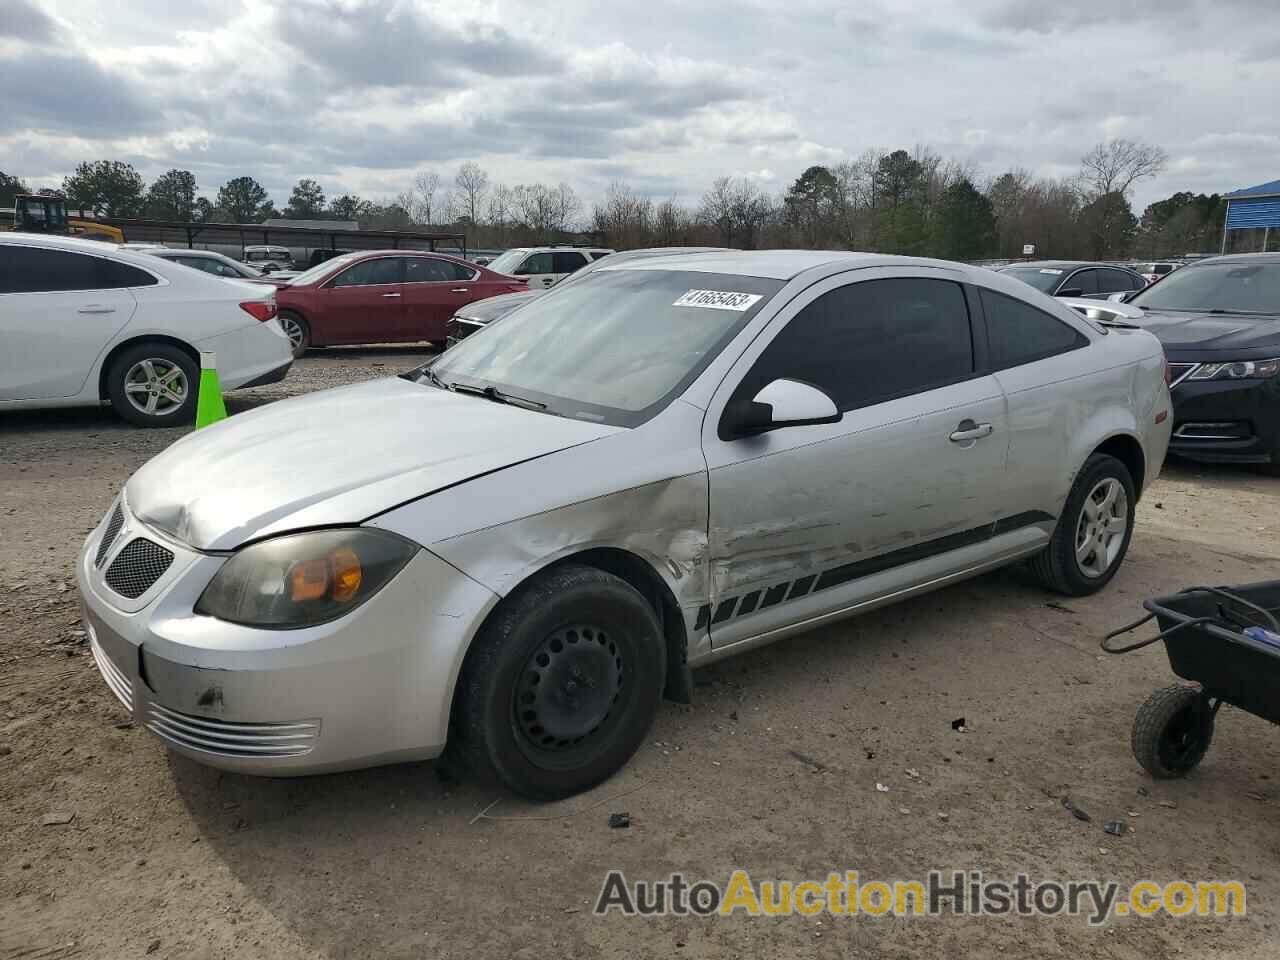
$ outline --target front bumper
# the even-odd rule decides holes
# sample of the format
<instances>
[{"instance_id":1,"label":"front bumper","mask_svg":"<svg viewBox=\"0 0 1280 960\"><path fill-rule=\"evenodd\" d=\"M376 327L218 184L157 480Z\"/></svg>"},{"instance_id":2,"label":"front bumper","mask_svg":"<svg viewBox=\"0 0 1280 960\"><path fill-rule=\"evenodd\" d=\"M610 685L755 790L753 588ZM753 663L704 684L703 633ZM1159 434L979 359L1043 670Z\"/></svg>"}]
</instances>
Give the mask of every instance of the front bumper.
<instances>
[{"instance_id":1,"label":"front bumper","mask_svg":"<svg viewBox=\"0 0 1280 960\"><path fill-rule=\"evenodd\" d=\"M106 683L140 727L144 727L177 752L208 765L248 774L299 775L435 757L444 747L454 683L470 637L497 597L424 549L384 588L345 618L316 627L283 631L249 628L193 614L194 603L226 557L200 553L167 539L130 516L126 507L124 525L107 549L99 566L95 561L108 521L91 533L78 560L77 575L92 652ZM133 600L120 595L107 585L107 573L126 545L141 537L160 544L175 557L158 579Z\"/></svg>"},{"instance_id":2,"label":"front bumper","mask_svg":"<svg viewBox=\"0 0 1280 960\"><path fill-rule=\"evenodd\" d=\"M1174 424L1169 451L1185 458L1209 462L1280 463L1280 377L1266 380L1181 381L1172 390Z\"/></svg>"}]
</instances>

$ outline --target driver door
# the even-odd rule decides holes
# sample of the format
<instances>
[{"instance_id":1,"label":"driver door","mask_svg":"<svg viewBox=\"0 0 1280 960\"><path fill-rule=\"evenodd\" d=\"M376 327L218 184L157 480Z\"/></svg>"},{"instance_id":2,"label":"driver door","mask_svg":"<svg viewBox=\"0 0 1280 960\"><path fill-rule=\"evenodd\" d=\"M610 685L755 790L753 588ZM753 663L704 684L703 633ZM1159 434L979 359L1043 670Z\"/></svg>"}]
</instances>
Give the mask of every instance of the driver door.
<instances>
[{"instance_id":1,"label":"driver door","mask_svg":"<svg viewBox=\"0 0 1280 960\"><path fill-rule=\"evenodd\" d=\"M892 592L971 564L1001 515L1008 437L1004 395L996 379L985 372L984 341L973 336L980 313L971 318L969 293L947 270L921 268L912 273L884 268L853 271L818 283L788 305L744 354L712 400L703 434L710 489L711 602L698 618L717 648ZM782 378L804 381L827 391L843 415L838 423L786 427L755 436L724 436L720 427L725 406L752 399L765 385Z\"/></svg>"}]
</instances>

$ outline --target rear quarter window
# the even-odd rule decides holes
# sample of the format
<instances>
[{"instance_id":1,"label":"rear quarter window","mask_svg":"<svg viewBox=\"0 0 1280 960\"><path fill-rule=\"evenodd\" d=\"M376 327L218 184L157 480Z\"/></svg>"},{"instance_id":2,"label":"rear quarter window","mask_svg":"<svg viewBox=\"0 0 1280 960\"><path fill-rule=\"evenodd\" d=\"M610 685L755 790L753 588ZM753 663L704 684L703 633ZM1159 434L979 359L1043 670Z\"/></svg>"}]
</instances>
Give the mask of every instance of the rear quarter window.
<instances>
[{"instance_id":1,"label":"rear quarter window","mask_svg":"<svg viewBox=\"0 0 1280 960\"><path fill-rule=\"evenodd\" d=\"M1088 338L1066 323L1020 300L982 287L979 291L987 326L990 362L993 369L999 370L1032 362L1064 353L1088 345Z\"/></svg>"}]
</instances>

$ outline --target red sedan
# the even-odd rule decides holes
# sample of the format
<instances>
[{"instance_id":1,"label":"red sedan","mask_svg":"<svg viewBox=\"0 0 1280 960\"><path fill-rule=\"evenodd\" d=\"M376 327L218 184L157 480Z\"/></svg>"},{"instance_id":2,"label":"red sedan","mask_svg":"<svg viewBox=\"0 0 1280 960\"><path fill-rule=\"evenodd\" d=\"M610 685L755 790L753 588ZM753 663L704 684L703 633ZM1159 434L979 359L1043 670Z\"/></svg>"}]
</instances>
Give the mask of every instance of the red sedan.
<instances>
[{"instance_id":1,"label":"red sedan","mask_svg":"<svg viewBox=\"0 0 1280 960\"><path fill-rule=\"evenodd\" d=\"M488 270L463 259L437 253L397 250L355 252L332 258L296 276L276 293L280 321L299 355L309 346L369 343L428 341L443 348L447 326L456 309L468 303L500 294L528 290L527 284Z\"/></svg>"}]
</instances>

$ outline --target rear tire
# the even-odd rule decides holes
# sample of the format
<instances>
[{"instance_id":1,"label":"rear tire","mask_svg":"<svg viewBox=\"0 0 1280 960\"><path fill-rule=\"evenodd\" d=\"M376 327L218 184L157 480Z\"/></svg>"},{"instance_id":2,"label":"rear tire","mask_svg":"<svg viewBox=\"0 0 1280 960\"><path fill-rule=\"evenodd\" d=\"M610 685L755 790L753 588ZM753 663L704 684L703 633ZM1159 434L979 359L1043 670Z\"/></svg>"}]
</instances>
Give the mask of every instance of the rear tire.
<instances>
[{"instance_id":1,"label":"rear tire","mask_svg":"<svg viewBox=\"0 0 1280 960\"><path fill-rule=\"evenodd\" d=\"M1210 746L1214 732L1214 715L1203 692L1196 688L1176 684L1156 691L1146 700L1136 715L1131 735L1131 744L1135 758L1144 769L1157 779L1171 779L1186 775L1200 763Z\"/></svg>"},{"instance_id":2,"label":"rear tire","mask_svg":"<svg viewBox=\"0 0 1280 960\"><path fill-rule=\"evenodd\" d=\"M294 358L300 358L311 345L311 331L305 319L299 315L290 311L282 311L279 315L281 325L290 340Z\"/></svg>"},{"instance_id":3,"label":"rear tire","mask_svg":"<svg viewBox=\"0 0 1280 960\"><path fill-rule=\"evenodd\" d=\"M1123 462L1109 455L1095 453L1088 458L1073 484L1050 542L1042 552L1028 561L1028 568L1045 587L1069 596L1083 596L1099 591L1110 582L1124 560L1132 535L1136 497L1132 477Z\"/></svg>"},{"instance_id":4,"label":"rear tire","mask_svg":"<svg viewBox=\"0 0 1280 960\"><path fill-rule=\"evenodd\" d=\"M141 427L174 427L192 422L195 416L199 379L199 367L184 350L170 343L158 342L145 342L127 349L113 360L106 376L106 392L114 412L123 419Z\"/></svg>"},{"instance_id":5,"label":"rear tire","mask_svg":"<svg viewBox=\"0 0 1280 960\"><path fill-rule=\"evenodd\" d=\"M481 631L468 654L458 681L450 740L450 757L483 779L496 780L522 796L537 800L555 800L587 790L615 774L639 748L656 715L665 675L666 646L658 620L645 598L624 580L592 567L568 565L546 572L508 597Z\"/></svg>"}]
</instances>

